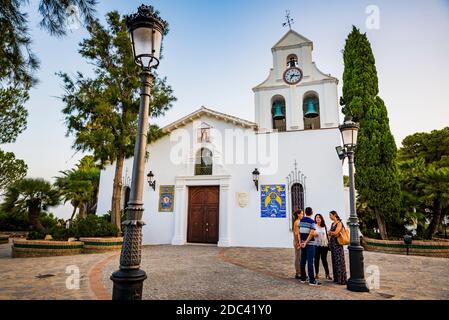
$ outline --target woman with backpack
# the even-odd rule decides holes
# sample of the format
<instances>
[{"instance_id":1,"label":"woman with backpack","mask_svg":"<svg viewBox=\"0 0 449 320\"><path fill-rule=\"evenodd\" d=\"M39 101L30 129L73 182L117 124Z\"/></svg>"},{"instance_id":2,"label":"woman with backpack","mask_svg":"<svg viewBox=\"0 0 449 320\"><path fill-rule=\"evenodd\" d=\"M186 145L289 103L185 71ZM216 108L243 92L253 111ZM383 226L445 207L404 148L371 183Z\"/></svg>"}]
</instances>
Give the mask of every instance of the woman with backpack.
<instances>
[{"instance_id":1,"label":"woman with backpack","mask_svg":"<svg viewBox=\"0 0 449 320\"><path fill-rule=\"evenodd\" d=\"M343 245L339 244L338 238L341 237L341 232L346 232L343 224L341 220L336 211L331 211L329 216L332 221L332 225L328 234L330 237L329 241L329 245L331 252L332 263L333 273L333 281L341 285L347 285L347 278L345 260Z\"/></svg>"}]
</instances>

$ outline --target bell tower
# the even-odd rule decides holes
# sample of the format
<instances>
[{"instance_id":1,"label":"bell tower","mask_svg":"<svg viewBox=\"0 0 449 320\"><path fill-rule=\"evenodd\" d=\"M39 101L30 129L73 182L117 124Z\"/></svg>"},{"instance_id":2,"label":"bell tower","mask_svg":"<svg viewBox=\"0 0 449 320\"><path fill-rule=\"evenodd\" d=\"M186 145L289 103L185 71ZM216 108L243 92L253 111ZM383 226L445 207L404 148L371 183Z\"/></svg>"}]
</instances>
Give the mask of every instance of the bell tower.
<instances>
[{"instance_id":1,"label":"bell tower","mask_svg":"<svg viewBox=\"0 0 449 320\"><path fill-rule=\"evenodd\" d=\"M337 90L338 80L330 75L320 71L312 60L313 42L291 29L272 47L273 66L270 70L268 78L253 89L255 96L255 118L261 132L279 131L316 130L326 128L338 127L339 121L338 94Z\"/></svg>"}]
</instances>

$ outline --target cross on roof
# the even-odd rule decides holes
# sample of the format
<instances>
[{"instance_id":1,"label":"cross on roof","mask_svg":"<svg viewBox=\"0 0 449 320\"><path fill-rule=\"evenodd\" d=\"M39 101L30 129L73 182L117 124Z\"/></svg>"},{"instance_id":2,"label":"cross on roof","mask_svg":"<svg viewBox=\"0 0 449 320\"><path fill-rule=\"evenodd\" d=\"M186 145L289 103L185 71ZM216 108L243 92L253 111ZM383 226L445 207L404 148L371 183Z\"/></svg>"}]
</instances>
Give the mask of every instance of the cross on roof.
<instances>
[{"instance_id":1,"label":"cross on roof","mask_svg":"<svg viewBox=\"0 0 449 320\"><path fill-rule=\"evenodd\" d=\"M292 25L294 22L294 21L290 16L290 11L288 10L286 10L286 14L285 19L286 17L286 22L283 23L283 27L284 27L288 26L290 30L291 28L292 30Z\"/></svg>"}]
</instances>

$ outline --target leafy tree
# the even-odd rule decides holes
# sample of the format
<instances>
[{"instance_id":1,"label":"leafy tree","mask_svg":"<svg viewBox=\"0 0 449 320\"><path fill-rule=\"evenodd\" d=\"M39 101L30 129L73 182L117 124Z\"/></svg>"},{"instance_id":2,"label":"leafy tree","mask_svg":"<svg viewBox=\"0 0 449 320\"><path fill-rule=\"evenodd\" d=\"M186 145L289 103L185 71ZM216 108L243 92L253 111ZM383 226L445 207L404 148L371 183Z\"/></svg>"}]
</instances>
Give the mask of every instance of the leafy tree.
<instances>
[{"instance_id":1,"label":"leafy tree","mask_svg":"<svg viewBox=\"0 0 449 320\"><path fill-rule=\"evenodd\" d=\"M2 83L0 78L0 144L9 143L13 143L19 134L26 129L28 111L22 106L28 98L27 90L19 87L9 87L3 88ZM10 152L5 152L0 149L0 194L10 184L24 177L27 172L27 166L23 160L16 159L14 153Z\"/></svg>"},{"instance_id":2,"label":"leafy tree","mask_svg":"<svg viewBox=\"0 0 449 320\"><path fill-rule=\"evenodd\" d=\"M29 34L29 21L28 14L24 12L24 6L28 4L29 0L0 0L0 31L2 35L0 42L0 79L8 78L13 82L22 84L25 88L33 84L35 80L31 73L38 68L38 61L31 49L31 40ZM70 20L74 18L82 21L87 24L94 19L96 0L40 0L38 9L41 16L40 26L52 35L59 36L63 36L67 34L69 24Z\"/></svg>"},{"instance_id":3,"label":"leafy tree","mask_svg":"<svg viewBox=\"0 0 449 320\"><path fill-rule=\"evenodd\" d=\"M71 19L78 20L72 22L83 22L87 25L94 20L95 11L95 7L98 1L96 0L41 0L39 4L39 12L42 16L40 23L40 25L43 29L48 31L51 35L58 36L66 36L68 29L68 25Z\"/></svg>"},{"instance_id":4,"label":"leafy tree","mask_svg":"<svg viewBox=\"0 0 449 320\"><path fill-rule=\"evenodd\" d=\"M55 185L58 187L65 202L70 201L73 207L71 218L72 221L78 208L79 211L79 217L83 219L86 218L87 214L94 214L97 201L100 175L100 170L92 160L92 156L85 156L80 162L75 169L62 171L62 176L56 178Z\"/></svg>"},{"instance_id":5,"label":"leafy tree","mask_svg":"<svg viewBox=\"0 0 449 320\"><path fill-rule=\"evenodd\" d=\"M395 142L390 130L387 110L383 100L378 95L378 80L374 57L367 35L362 33L354 26L346 41L343 55L345 67L343 77L343 96L341 100L344 114L360 124L360 128L357 148L355 156L355 163L356 171L355 180L358 193L358 200L366 205L366 208L374 214L383 240L387 238L387 227L394 224L399 217L400 207L400 187L396 160L397 150Z\"/></svg>"},{"instance_id":6,"label":"leafy tree","mask_svg":"<svg viewBox=\"0 0 449 320\"><path fill-rule=\"evenodd\" d=\"M425 165L424 161L420 158L398 161L399 173L399 177L401 185L401 191L402 195L401 200L401 206L403 209L404 220L411 223L415 223L420 226L425 226L426 220L424 213L425 209L424 203L420 194L418 187L420 184L420 180L423 174Z\"/></svg>"},{"instance_id":7,"label":"leafy tree","mask_svg":"<svg viewBox=\"0 0 449 320\"><path fill-rule=\"evenodd\" d=\"M28 112L23 106L28 98L28 96L25 91L17 88L8 87L10 88L0 88L0 110L0 144L16 142L15 141L18 135L26 129Z\"/></svg>"},{"instance_id":8,"label":"leafy tree","mask_svg":"<svg viewBox=\"0 0 449 320\"><path fill-rule=\"evenodd\" d=\"M59 205L59 193L50 183L42 179L25 178L16 182L8 187L1 209L6 212L20 212L24 211L28 212L29 220L35 230L42 230L43 226L40 220L41 212L49 207Z\"/></svg>"},{"instance_id":9,"label":"leafy tree","mask_svg":"<svg viewBox=\"0 0 449 320\"><path fill-rule=\"evenodd\" d=\"M15 142L18 135L26 129L28 113L24 106L25 102L29 99L29 90L37 81L33 74L39 68L39 62L32 50L28 26L29 22L28 14L24 12L24 7L30 2L27 0L0 0L0 126L0 144ZM96 0L40 0L38 10L42 17L40 26L54 36L64 36L68 30L68 21L73 18L79 19L85 23L92 21L95 13ZM19 161L11 162L12 152L6 155L2 152L0 160L0 168L6 168L10 171L0 171L0 177L1 183L0 190L5 187L4 182L22 176L26 170L25 163ZM15 174L11 166L14 162L18 170Z\"/></svg>"},{"instance_id":10,"label":"leafy tree","mask_svg":"<svg viewBox=\"0 0 449 320\"><path fill-rule=\"evenodd\" d=\"M79 72L74 79L64 73L59 74L63 80L65 91L62 99L65 104L63 111L68 129L67 134L72 134L76 137L73 146L76 150L93 152L94 158L103 165L115 163L115 170L111 211L112 222L120 229L120 211L123 165L125 159L133 155L137 125L137 118L140 102L139 90L140 84L139 76L140 70L134 61L131 46L124 19L118 12L114 11L106 15L107 27L103 26L96 20L88 26L89 37L80 44L80 54L94 66L95 78L87 78ZM152 92L152 100L150 104L150 116L155 117L162 115L170 108L176 99L173 95L171 87L166 83L166 78L162 79L156 76ZM148 136L150 142L162 135L156 125L151 125Z\"/></svg>"},{"instance_id":11,"label":"leafy tree","mask_svg":"<svg viewBox=\"0 0 449 320\"><path fill-rule=\"evenodd\" d=\"M0 42L0 80L19 85L23 88L28 89L36 82L31 73L38 68L38 61L31 49L31 40L28 31L28 15L21 10L21 6L26 1L18 0L1 0L0 5L0 31L2 35Z\"/></svg>"},{"instance_id":12,"label":"leafy tree","mask_svg":"<svg viewBox=\"0 0 449 320\"><path fill-rule=\"evenodd\" d=\"M30 2L26 0L0 0L0 107L0 143L14 142L18 134L26 128L27 111L23 106L29 97L29 90L37 81L33 74L39 68L39 62L32 50L28 26L29 22L28 14L24 12L24 7ZM68 23L72 18L88 23L93 20L97 0L40 0L38 10L42 17L39 25L52 35L59 36L67 35Z\"/></svg>"},{"instance_id":13,"label":"leafy tree","mask_svg":"<svg viewBox=\"0 0 449 320\"><path fill-rule=\"evenodd\" d=\"M430 210L432 217L428 229L428 236L431 237L437 232L437 227L442 224L449 208L449 167L440 167L436 164L431 164L427 166L420 188L423 192L425 201L432 204Z\"/></svg>"},{"instance_id":14,"label":"leafy tree","mask_svg":"<svg viewBox=\"0 0 449 320\"><path fill-rule=\"evenodd\" d=\"M436 234L438 228L443 222L449 211L449 126L441 130L435 130L430 133L417 133L406 137L402 143L402 147L399 151L399 166L401 173L401 181L404 203L404 208L409 212L416 212L427 217L431 221L426 234L430 238Z\"/></svg>"},{"instance_id":15,"label":"leafy tree","mask_svg":"<svg viewBox=\"0 0 449 320\"><path fill-rule=\"evenodd\" d=\"M27 170L27 166L23 160L16 159L14 153L10 152L5 152L0 149L0 194L6 188L15 182L21 179L26 176Z\"/></svg>"}]
</instances>

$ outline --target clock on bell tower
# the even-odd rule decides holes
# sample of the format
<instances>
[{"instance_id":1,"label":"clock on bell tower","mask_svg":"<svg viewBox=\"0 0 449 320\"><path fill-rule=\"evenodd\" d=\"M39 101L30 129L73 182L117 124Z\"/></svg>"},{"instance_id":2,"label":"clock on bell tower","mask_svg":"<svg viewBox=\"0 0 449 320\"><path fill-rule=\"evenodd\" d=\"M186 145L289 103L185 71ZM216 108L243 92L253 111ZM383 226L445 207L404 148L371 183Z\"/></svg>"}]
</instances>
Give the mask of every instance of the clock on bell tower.
<instances>
[{"instance_id":1,"label":"clock on bell tower","mask_svg":"<svg viewBox=\"0 0 449 320\"><path fill-rule=\"evenodd\" d=\"M267 79L253 89L255 96L255 117L261 131L266 132L276 131L278 132L304 130L313 130L327 128L338 127L339 121L339 112L337 87L338 83L337 79L320 71L312 60L313 42L291 29L272 47L273 66Z\"/></svg>"}]
</instances>

